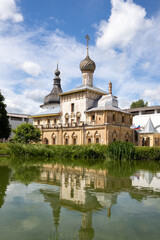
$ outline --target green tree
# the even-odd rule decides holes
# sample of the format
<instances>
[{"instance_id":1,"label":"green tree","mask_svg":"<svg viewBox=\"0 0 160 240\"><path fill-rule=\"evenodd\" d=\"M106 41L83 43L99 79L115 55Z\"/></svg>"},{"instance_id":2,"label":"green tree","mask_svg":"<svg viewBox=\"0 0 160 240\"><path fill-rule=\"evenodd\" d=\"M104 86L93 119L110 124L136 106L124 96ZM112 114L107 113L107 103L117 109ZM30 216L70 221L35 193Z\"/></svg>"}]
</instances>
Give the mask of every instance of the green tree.
<instances>
[{"instance_id":1,"label":"green tree","mask_svg":"<svg viewBox=\"0 0 160 240\"><path fill-rule=\"evenodd\" d=\"M13 137L13 140L16 142L24 143L39 142L41 139L41 134L40 130L36 128L36 127L29 123L24 123L20 125L14 130L12 131L15 133Z\"/></svg>"},{"instance_id":2,"label":"green tree","mask_svg":"<svg viewBox=\"0 0 160 240\"><path fill-rule=\"evenodd\" d=\"M132 102L132 104L130 106L131 110L133 108L146 107L148 106L148 102L145 103L143 99L139 99L138 101Z\"/></svg>"},{"instance_id":3,"label":"green tree","mask_svg":"<svg viewBox=\"0 0 160 240\"><path fill-rule=\"evenodd\" d=\"M6 109L6 105L4 104L4 100L5 100L4 96L0 93L0 139L6 138L4 139L6 139L10 136L11 132L11 128L9 122Z\"/></svg>"}]
</instances>

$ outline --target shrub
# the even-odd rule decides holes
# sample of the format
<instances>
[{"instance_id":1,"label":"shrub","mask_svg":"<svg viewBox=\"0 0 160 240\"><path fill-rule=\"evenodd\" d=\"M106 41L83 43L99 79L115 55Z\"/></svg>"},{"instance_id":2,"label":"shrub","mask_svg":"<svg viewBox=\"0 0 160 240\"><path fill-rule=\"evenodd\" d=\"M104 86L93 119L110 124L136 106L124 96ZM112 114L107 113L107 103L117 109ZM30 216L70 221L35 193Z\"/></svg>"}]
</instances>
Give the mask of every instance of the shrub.
<instances>
[{"instance_id":1,"label":"shrub","mask_svg":"<svg viewBox=\"0 0 160 240\"><path fill-rule=\"evenodd\" d=\"M160 147L136 147L135 150L135 159L138 160L160 160Z\"/></svg>"}]
</instances>

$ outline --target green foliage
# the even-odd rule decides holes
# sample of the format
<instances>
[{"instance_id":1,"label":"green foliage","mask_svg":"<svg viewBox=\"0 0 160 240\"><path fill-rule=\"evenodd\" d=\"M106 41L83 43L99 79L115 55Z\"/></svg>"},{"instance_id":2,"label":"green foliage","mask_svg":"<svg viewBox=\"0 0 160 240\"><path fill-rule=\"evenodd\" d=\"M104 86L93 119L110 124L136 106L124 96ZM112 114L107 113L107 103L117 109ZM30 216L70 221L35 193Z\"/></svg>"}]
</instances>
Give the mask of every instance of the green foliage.
<instances>
[{"instance_id":1,"label":"green foliage","mask_svg":"<svg viewBox=\"0 0 160 240\"><path fill-rule=\"evenodd\" d=\"M6 105L4 103L5 98L4 98L2 94L0 92L0 139L4 139L2 138L6 139L10 136L11 132L11 128L9 122L6 109Z\"/></svg>"},{"instance_id":2,"label":"green foliage","mask_svg":"<svg viewBox=\"0 0 160 240\"><path fill-rule=\"evenodd\" d=\"M102 162L106 159L107 155L107 147L108 146L95 144L96 145L78 145L76 146L72 145L68 146L58 145L50 146L52 145L32 144L11 143L8 146L10 155L16 156L31 157L44 157L48 158L65 160L69 159L69 161L74 162L80 160L84 162L93 163Z\"/></svg>"},{"instance_id":3,"label":"green foliage","mask_svg":"<svg viewBox=\"0 0 160 240\"><path fill-rule=\"evenodd\" d=\"M0 143L0 155L7 155L8 153L7 143Z\"/></svg>"},{"instance_id":4,"label":"green foliage","mask_svg":"<svg viewBox=\"0 0 160 240\"><path fill-rule=\"evenodd\" d=\"M160 147L150 147L144 146L146 147L136 147L135 155L135 159L138 160L159 160L160 162Z\"/></svg>"},{"instance_id":5,"label":"green foliage","mask_svg":"<svg viewBox=\"0 0 160 240\"><path fill-rule=\"evenodd\" d=\"M145 103L143 99L139 99L138 101L132 102L132 104L130 106L131 110L133 108L146 107L148 106L148 102Z\"/></svg>"},{"instance_id":6,"label":"green foliage","mask_svg":"<svg viewBox=\"0 0 160 240\"><path fill-rule=\"evenodd\" d=\"M108 145L108 155L110 159L115 160L130 160L134 159L135 148L133 144L132 143L116 141L117 142L113 142Z\"/></svg>"},{"instance_id":7,"label":"green foliage","mask_svg":"<svg viewBox=\"0 0 160 240\"><path fill-rule=\"evenodd\" d=\"M35 128L36 127L29 123L24 123L20 125L13 131L16 134L13 137L13 141L21 143L28 143L39 142L41 138L41 133L39 129Z\"/></svg>"},{"instance_id":8,"label":"green foliage","mask_svg":"<svg viewBox=\"0 0 160 240\"><path fill-rule=\"evenodd\" d=\"M21 157L21 162L34 158L34 161L38 162L38 158L43 158L42 162L47 162L49 158L51 162L57 162L65 164L66 162L70 163L74 166L80 163L85 165L85 166L101 164L105 164L109 166L108 164L112 164L113 161L121 161L125 160L129 161L138 160L153 160L160 161L160 147L135 147L132 143L122 142L113 142L107 146L105 145L94 144L92 145L69 145L65 146L61 145L53 145L33 144L11 143L2 146L6 147L2 148L0 143L0 152L7 153L11 156Z\"/></svg>"}]
</instances>

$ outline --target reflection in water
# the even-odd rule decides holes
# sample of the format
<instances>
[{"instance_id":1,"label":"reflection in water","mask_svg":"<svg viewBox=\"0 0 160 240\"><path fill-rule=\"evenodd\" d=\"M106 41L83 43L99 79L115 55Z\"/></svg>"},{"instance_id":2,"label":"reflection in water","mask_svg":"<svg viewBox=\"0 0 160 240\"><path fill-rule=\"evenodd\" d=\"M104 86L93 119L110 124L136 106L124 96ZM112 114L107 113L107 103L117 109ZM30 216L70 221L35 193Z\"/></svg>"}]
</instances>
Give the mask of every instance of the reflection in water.
<instances>
[{"instance_id":1,"label":"reflection in water","mask_svg":"<svg viewBox=\"0 0 160 240\"><path fill-rule=\"evenodd\" d=\"M9 183L10 175L11 171L7 166L4 166L0 167L0 209L4 203L5 193L7 189L7 187Z\"/></svg>"},{"instance_id":2,"label":"reflection in water","mask_svg":"<svg viewBox=\"0 0 160 240\"><path fill-rule=\"evenodd\" d=\"M124 205L127 205L129 199L135 199L140 203L145 199L159 199L160 187L160 173L143 170L136 170L131 176L125 169L125 174L119 175L123 172L121 168L119 172L114 175L115 169L109 170L100 170L88 169L81 167L71 167L58 164L45 164L42 166L20 166L14 168L11 179L11 170L6 167L0 167L0 208L4 203L4 198L7 187L9 183L9 179L13 180L18 179L27 184L31 181L38 185L38 190L46 203L52 208L52 213L55 236L58 236L63 230L60 225L64 226L63 220L64 216L64 211L69 212L77 213L76 218L80 220L75 223L78 224L77 235L79 240L87 240L96 239L96 232L98 231L94 222L94 216L101 216L98 214L102 212L106 223L111 224L117 214L117 219L122 219L122 208L125 216L125 208L119 207L116 213L115 209L119 204L119 197L126 192L128 200L124 199ZM114 234L114 224L112 225L113 231L111 235ZM160 221L160 216L156 218ZM104 221L100 222L103 226ZM99 224L97 219L96 225ZM105 239L104 235L101 239ZM129 216L127 212L127 219ZM108 228L108 235L110 230ZM132 169L129 170L131 173Z\"/></svg>"},{"instance_id":3,"label":"reflection in water","mask_svg":"<svg viewBox=\"0 0 160 240\"><path fill-rule=\"evenodd\" d=\"M107 214L108 218L111 218L111 206L117 203L117 198L120 192L128 191L131 197L136 200L141 201L147 195L152 195L155 197L159 197L154 191L146 192L143 188L139 193L135 187L139 187L138 186L151 188L153 190L160 190L160 178L157 177L158 173L153 175L153 174L149 172L138 171L134 175L130 177L126 177L116 178L110 175L107 170L101 170L97 171L92 169L86 169L78 167L73 168L60 165L55 165L50 164L44 165L41 169L41 176L39 181L46 182L49 184L60 186L60 192L58 193L53 191L49 193L45 190L41 190L42 195L43 194L45 201L49 202L51 207L53 211L54 223L56 231L60 220L60 211L61 207L66 207L72 210L78 211L82 213L81 218L81 226L79 230L79 239L93 239L94 235L94 230L92 224L92 213L96 210L107 209ZM147 181L148 185L143 185L143 181ZM139 180L139 186L136 180L137 177Z\"/></svg>"}]
</instances>

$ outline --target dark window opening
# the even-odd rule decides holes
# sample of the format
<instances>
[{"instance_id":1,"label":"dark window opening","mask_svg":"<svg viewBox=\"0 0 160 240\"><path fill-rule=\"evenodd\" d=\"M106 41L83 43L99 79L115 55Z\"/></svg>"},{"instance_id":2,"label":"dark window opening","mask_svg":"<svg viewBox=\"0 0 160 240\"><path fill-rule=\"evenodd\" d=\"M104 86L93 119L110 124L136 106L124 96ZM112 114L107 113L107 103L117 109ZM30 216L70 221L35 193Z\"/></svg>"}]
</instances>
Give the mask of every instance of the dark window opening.
<instances>
[{"instance_id":1,"label":"dark window opening","mask_svg":"<svg viewBox=\"0 0 160 240\"><path fill-rule=\"evenodd\" d=\"M115 121L115 114L113 114L113 121Z\"/></svg>"},{"instance_id":2,"label":"dark window opening","mask_svg":"<svg viewBox=\"0 0 160 240\"><path fill-rule=\"evenodd\" d=\"M91 138L88 139L88 144L91 144Z\"/></svg>"},{"instance_id":3,"label":"dark window opening","mask_svg":"<svg viewBox=\"0 0 160 240\"><path fill-rule=\"evenodd\" d=\"M65 145L68 145L68 138L66 138L65 141Z\"/></svg>"},{"instance_id":4,"label":"dark window opening","mask_svg":"<svg viewBox=\"0 0 160 240\"><path fill-rule=\"evenodd\" d=\"M77 123L80 123L80 117L77 117Z\"/></svg>"},{"instance_id":5,"label":"dark window opening","mask_svg":"<svg viewBox=\"0 0 160 240\"><path fill-rule=\"evenodd\" d=\"M57 121L58 120L54 119L54 123L56 126Z\"/></svg>"},{"instance_id":6,"label":"dark window opening","mask_svg":"<svg viewBox=\"0 0 160 240\"><path fill-rule=\"evenodd\" d=\"M76 139L73 139L73 145L76 145L77 143Z\"/></svg>"},{"instance_id":7,"label":"dark window opening","mask_svg":"<svg viewBox=\"0 0 160 240\"><path fill-rule=\"evenodd\" d=\"M99 143L99 138L96 138L96 143Z\"/></svg>"},{"instance_id":8,"label":"dark window opening","mask_svg":"<svg viewBox=\"0 0 160 240\"><path fill-rule=\"evenodd\" d=\"M74 112L74 103L72 103L71 106L71 112Z\"/></svg>"},{"instance_id":9,"label":"dark window opening","mask_svg":"<svg viewBox=\"0 0 160 240\"><path fill-rule=\"evenodd\" d=\"M54 137L53 139L53 145L57 144L56 143L56 139Z\"/></svg>"},{"instance_id":10,"label":"dark window opening","mask_svg":"<svg viewBox=\"0 0 160 240\"><path fill-rule=\"evenodd\" d=\"M91 118L92 121L95 121L95 115L92 115Z\"/></svg>"},{"instance_id":11,"label":"dark window opening","mask_svg":"<svg viewBox=\"0 0 160 240\"><path fill-rule=\"evenodd\" d=\"M124 123L124 116L122 116L122 123Z\"/></svg>"},{"instance_id":12,"label":"dark window opening","mask_svg":"<svg viewBox=\"0 0 160 240\"><path fill-rule=\"evenodd\" d=\"M46 137L44 140L44 144L47 144L48 146L49 142L47 138Z\"/></svg>"}]
</instances>

